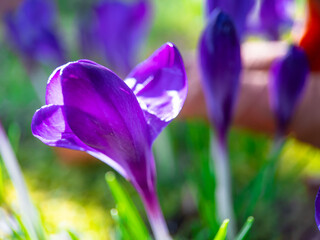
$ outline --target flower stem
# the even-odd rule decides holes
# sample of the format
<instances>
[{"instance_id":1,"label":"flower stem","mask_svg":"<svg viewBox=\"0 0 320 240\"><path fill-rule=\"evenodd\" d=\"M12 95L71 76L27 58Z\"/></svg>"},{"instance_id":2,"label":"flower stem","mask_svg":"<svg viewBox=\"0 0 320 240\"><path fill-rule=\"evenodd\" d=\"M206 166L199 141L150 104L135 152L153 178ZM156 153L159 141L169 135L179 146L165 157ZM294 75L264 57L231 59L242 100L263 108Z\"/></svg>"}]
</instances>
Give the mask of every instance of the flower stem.
<instances>
[{"instance_id":1,"label":"flower stem","mask_svg":"<svg viewBox=\"0 0 320 240\"><path fill-rule=\"evenodd\" d=\"M266 197L265 195L269 195L274 191L273 186L275 178L277 168L279 163L279 159L286 139L283 135L279 134L277 134L274 139L270 152L269 151L268 161L266 166L266 170L264 175L263 184L261 191L263 191L263 196Z\"/></svg>"},{"instance_id":2,"label":"flower stem","mask_svg":"<svg viewBox=\"0 0 320 240\"><path fill-rule=\"evenodd\" d=\"M42 80L47 78L47 77L46 73L40 67L36 67L31 70L28 71L29 77L31 81L32 85L39 100L43 105L45 102L45 96L46 82Z\"/></svg>"},{"instance_id":3,"label":"flower stem","mask_svg":"<svg viewBox=\"0 0 320 240\"><path fill-rule=\"evenodd\" d=\"M153 233L156 240L170 240L172 239L170 235L163 215L158 199L156 192L157 191L152 191L146 196L145 194L140 196L142 196L142 200L144 204Z\"/></svg>"},{"instance_id":4,"label":"flower stem","mask_svg":"<svg viewBox=\"0 0 320 240\"><path fill-rule=\"evenodd\" d=\"M224 140L213 137L211 139L211 152L214 166L216 182L215 199L216 199L217 211L221 222L226 219L230 219L228 234L229 239L233 239L236 231L235 218L232 201L232 197L231 178L230 173L229 160L227 156L226 144Z\"/></svg>"},{"instance_id":5,"label":"flower stem","mask_svg":"<svg viewBox=\"0 0 320 240\"><path fill-rule=\"evenodd\" d=\"M20 168L17 160L14 153L9 141L0 121L0 152L5 165L11 180L17 192L20 209L22 218L27 229L31 239L44 239L44 233L41 226L39 217L33 205L29 196L25 182Z\"/></svg>"}]
</instances>

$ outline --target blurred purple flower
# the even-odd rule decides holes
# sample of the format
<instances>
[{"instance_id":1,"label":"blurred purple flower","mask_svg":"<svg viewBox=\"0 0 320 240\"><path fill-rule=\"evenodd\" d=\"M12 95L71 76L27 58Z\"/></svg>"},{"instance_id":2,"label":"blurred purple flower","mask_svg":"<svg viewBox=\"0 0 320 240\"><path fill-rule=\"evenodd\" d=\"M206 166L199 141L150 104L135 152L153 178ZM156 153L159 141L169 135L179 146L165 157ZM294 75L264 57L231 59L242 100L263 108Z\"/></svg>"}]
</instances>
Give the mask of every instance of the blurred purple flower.
<instances>
[{"instance_id":1,"label":"blurred purple flower","mask_svg":"<svg viewBox=\"0 0 320 240\"><path fill-rule=\"evenodd\" d=\"M224 142L228 130L231 122L233 110L239 86L239 77L241 69L241 65L240 46L236 31L232 21L226 14L218 10L214 10L211 14L207 25L202 35L199 46L200 65L202 74L202 82L205 95L210 120L217 130L218 136L221 142Z\"/></svg>"},{"instance_id":2,"label":"blurred purple flower","mask_svg":"<svg viewBox=\"0 0 320 240\"><path fill-rule=\"evenodd\" d=\"M242 37L246 28L247 19L250 12L252 10L255 3L255 0L207 0L207 14L209 17L211 13L214 9L218 8L227 14L231 17L236 27L238 34L240 38Z\"/></svg>"},{"instance_id":3,"label":"blurred purple flower","mask_svg":"<svg viewBox=\"0 0 320 240\"><path fill-rule=\"evenodd\" d=\"M166 239L167 232L165 223L161 212L156 193L156 171L151 146L156 137L169 122L178 115L186 98L187 90L186 75L182 59L178 50L173 44L167 43L146 60L137 66L124 81L108 69L94 62L87 60L81 60L69 63L57 68L49 78L46 94L46 105L37 110L32 121L32 131L34 135L47 145L84 151L106 163L111 166L132 183L140 195L146 207L150 222L157 239Z\"/></svg>"},{"instance_id":4,"label":"blurred purple flower","mask_svg":"<svg viewBox=\"0 0 320 240\"><path fill-rule=\"evenodd\" d=\"M127 75L137 61L139 51L142 44L145 39L150 26L151 18L151 6L148 0L140 0L130 3L122 1L112 0L114 1L104 1L93 7L92 12L87 12L85 20L80 20L79 28L80 42L83 54L87 57L91 57L95 54L98 55L103 54L109 66L119 74Z\"/></svg>"},{"instance_id":5,"label":"blurred purple flower","mask_svg":"<svg viewBox=\"0 0 320 240\"><path fill-rule=\"evenodd\" d=\"M320 188L319 188L315 201L315 220L318 228L320 231Z\"/></svg>"},{"instance_id":6,"label":"blurred purple flower","mask_svg":"<svg viewBox=\"0 0 320 240\"><path fill-rule=\"evenodd\" d=\"M9 42L22 57L25 62L29 66L36 63L56 64L60 64L65 61L64 51L63 50L61 44L55 31L56 13L54 3L50 0L24 0L15 12L8 12L4 19L6 30L7 38Z\"/></svg>"},{"instance_id":7,"label":"blurred purple flower","mask_svg":"<svg viewBox=\"0 0 320 240\"><path fill-rule=\"evenodd\" d=\"M253 32L259 33L263 35L272 40L278 40L283 32L291 27L293 23L291 12L293 4L293 0L262 0L260 6L258 17L251 27L250 27Z\"/></svg>"},{"instance_id":8,"label":"blurred purple flower","mask_svg":"<svg viewBox=\"0 0 320 240\"><path fill-rule=\"evenodd\" d=\"M293 114L294 108L298 102L302 94L306 81L309 71L309 66L308 62L307 57L303 49L297 46L292 45L289 49L287 54L283 58L278 60L274 62L271 69L270 84L270 94L271 106L274 112L276 118L277 124L277 133L281 136L284 134Z\"/></svg>"}]
</instances>

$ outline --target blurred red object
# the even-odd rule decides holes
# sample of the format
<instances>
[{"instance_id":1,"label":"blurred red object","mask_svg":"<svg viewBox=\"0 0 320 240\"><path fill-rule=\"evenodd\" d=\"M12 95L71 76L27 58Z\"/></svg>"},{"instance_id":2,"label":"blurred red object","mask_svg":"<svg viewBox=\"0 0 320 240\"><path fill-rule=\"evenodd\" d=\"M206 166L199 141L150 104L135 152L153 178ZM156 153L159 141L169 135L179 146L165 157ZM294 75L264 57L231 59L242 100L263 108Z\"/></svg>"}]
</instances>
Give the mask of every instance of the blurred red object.
<instances>
[{"instance_id":1,"label":"blurred red object","mask_svg":"<svg viewBox=\"0 0 320 240\"><path fill-rule=\"evenodd\" d=\"M308 8L306 26L304 34L300 41L300 45L306 52L309 59L311 70L319 72L320 70L320 1L318 0L308 0Z\"/></svg>"}]
</instances>

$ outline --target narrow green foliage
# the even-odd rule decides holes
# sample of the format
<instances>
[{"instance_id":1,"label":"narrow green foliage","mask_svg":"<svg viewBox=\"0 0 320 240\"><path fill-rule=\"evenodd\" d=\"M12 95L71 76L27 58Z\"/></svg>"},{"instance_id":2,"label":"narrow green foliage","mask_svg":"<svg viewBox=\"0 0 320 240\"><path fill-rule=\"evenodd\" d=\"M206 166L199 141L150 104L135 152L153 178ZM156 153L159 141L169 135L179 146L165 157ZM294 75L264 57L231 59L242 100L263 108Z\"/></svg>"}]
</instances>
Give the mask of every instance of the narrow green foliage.
<instances>
[{"instance_id":1,"label":"narrow green foliage","mask_svg":"<svg viewBox=\"0 0 320 240\"><path fill-rule=\"evenodd\" d=\"M70 238L70 240L79 240L79 236L78 238L77 233L76 235L73 231L69 230L67 232Z\"/></svg>"},{"instance_id":2,"label":"narrow green foliage","mask_svg":"<svg viewBox=\"0 0 320 240\"><path fill-rule=\"evenodd\" d=\"M130 234L128 230L130 230L125 226L127 225L119 215L119 211L118 210L114 208L115 209L111 209L110 213L111 213L112 218L116 223L116 239L130 239Z\"/></svg>"},{"instance_id":3,"label":"narrow green foliage","mask_svg":"<svg viewBox=\"0 0 320 240\"><path fill-rule=\"evenodd\" d=\"M12 226L11 229L12 231L13 229L13 233L19 234L20 238L27 240L32 240L25 225L24 224L22 219L20 215L16 213L13 213L13 215L18 224L19 227L21 232L20 233L15 231Z\"/></svg>"},{"instance_id":4,"label":"narrow green foliage","mask_svg":"<svg viewBox=\"0 0 320 240\"><path fill-rule=\"evenodd\" d=\"M125 191L120 185L117 180L115 174L112 172L108 172L105 177L116 203L119 218L117 221L120 225L120 230L126 229L131 237L131 239L139 239L143 240L146 239L150 239L148 231L135 206L129 196ZM122 234L127 235L126 232Z\"/></svg>"},{"instance_id":5,"label":"narrow green foliage","mask_svg":"<svg viewBox=\"0 0 320 240\"><path fill-rule=\"evenodd\" d=\"M10 226L10 228L12 232L11 236L11 240L24 240L27 239L23 237L22 234L18 233L14 228Z\"/></svg>"},{"instance_id":6,"label":"narrow green foliage","mask_svg":"<svg viewBox=\"0 0 320 240\"><path fill-rule=\"evenodd\" d=\"M219 229L214 239L215 240L225 240L227 235L227 231L229 222L229 219L225 219L227 220L224 220Z\"/></svg>"},{"instance_id":7,"label":"narrow green foliage","mask_svg":"<svg viewBox=\"0 0 320 240\"><path fill-rule=\"evenodd\" d=\"M253 212L258 201L261 198L265 200L272 200L274 196L274 186L275 176L282 149L283 149L284 142L283 140L275 141L265 164L260 170L256 176L249 185L246 190L246 192L250 192L250 196L245 215L251 215Z\"/></svg>"},{"instance_id":8,"label":"narrow green foliage","mask_svg":"<svg viewBox=\"0 0 320 240\"><path fill-rule=\"evenodd\" d=\"M250 230L253 224L254 220L255 219L251 216L249 217L248 218L238 234L235 239L236 240L243 240L247 238L245 237L247 237Z\"/></svg>"},{"instance_id":9,"label":"narrow green foliage","mask_svg":"<svg viewBox=\"0 0 320 240\"><path fill-rule=\"evenodd\" d=\"M21 131L19 125L17 123L13 123L9 125L8 132L8 138L15 153L17 153L17 152L19 148L19 144L21 136Z\"/></svg>"},{"instance_id":10,"label":"narrow green foliage","mask_svg":"<svg viewBox=\"0 0 320 240\"><path fill-rule=\"evenodd\" d=\"M5 202L5 195L4 180L4 169L2 161L1 160L0 162L0 206L4 204ZM1 157L0 155L0 161L1 159Z\"/></svg>"},{"instance_id":11,"label":"narrow green foliage","mask_svg":"<svg viewBox=\"0 0 320 240\"><path fill-rule=\"evenodd\" d=\"M209 137L209 130L208 126L204 123L198 122L196 123L188 122L187 127L187 135L189 136L187 139L188 149L190 149L189 153L192 157L192 159L197 159L193 174L193 181L195 181L197 185L197 189L198 193L197 196L199 212L202 220L206 227L210 228L211 236L218 231L220 222L218 222L217 213L216 209L217 209L215 198L215 176L208 152L209 146L208 147Z\"/></svg>"}]
</instances>

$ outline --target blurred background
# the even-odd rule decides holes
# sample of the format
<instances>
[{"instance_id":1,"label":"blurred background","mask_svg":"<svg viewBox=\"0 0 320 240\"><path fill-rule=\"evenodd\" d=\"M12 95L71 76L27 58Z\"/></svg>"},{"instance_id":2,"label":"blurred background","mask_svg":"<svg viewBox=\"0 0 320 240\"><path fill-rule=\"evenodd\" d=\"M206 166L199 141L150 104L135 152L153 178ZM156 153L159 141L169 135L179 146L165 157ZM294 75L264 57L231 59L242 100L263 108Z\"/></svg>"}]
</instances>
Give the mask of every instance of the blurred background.
<instances>
[{"instance_id":1,"label":"blurred background","mask_svg":"<svg viewBox=\"0 0 320 240\"><path fill-rule=\"evenodd\" d=\"M0 117L20 162L33 201L39 210L47 231L54 234L70 228L83 239L112 239L115 233L115 226L109 212L115 204L103 176L112 168L84 154L79 154L68 150L54 149L45 145L32 136L30 128L32 117L36 109L43 105L46 82L53 70L66 62L84 58L88 58L108 67L124 78L133 66L147 57L156 49L168 41L175 43L184 57L190 86L189 95L181 117L172 122L156 142L155 160L157 165L159 197L170 231L176 239L210 239L212 224L209 213L215 207L211 201L214 177L210 169L209 143L210 126L207 120L197 67L197 48L200 35L205 25L205 6L203 0L151 0L148 7L139 10L142 17L132 26L140 35L135 35L130 28L120 27L126 31L103 46L102 39L110 37L110 30L99 29L99 2L84 0L50 1L49 7L40 5L45 1L36 0L32 9L22 8L23 1L0 0L1 23L0 28ZM235 121L228 140L232 174L234 205L239 228L250 214L256 219L249 239L316 239L320 237L314 218L314 201L320 182L319 122L313 120L311 133L305 134L299 130L300 123L295 117L288 133L288 139L281 154L275 180L275 187L270 200L259 201L255 209L250 209L250 182L267 161L267 156L272 144L274 125L266 91L262 110L266 115L245 114L237 107ZM243 75L242 82L266 82L271 61L276 57L284 55L287 44L299 41L304 32L307 13L307 1L296 0L290 9L292 23L281 30L276 43L272 37L253 31L243 37L244 69L258 68L264 75ZM123 183L145 220L146 216L138 195L129 183L119 177L119 182ZM9 179L5 172L3 178L6 201L14 204L16 197ZM301 118L317 116L316 102L304 103L305 108L297 108L302 113ZM110 53L114 43L119 41L127 48L121 50L126 57ZM264 44L271 42L279 47L267 52ZM22 12L35 12L29 24ZM32 27L36 26L48 33L43 37ZM247 98L241 89L240 102ZM317 81L317 74L312 72L312 80ZM37 14L36 6L40 6L42 14ZM132 62L120 62L129 56ZM243 121L243 114L249 119ZM118 23L114 17L112 24Z\"/></svg>"}]
</instances>

